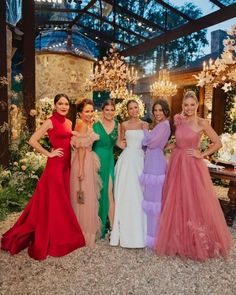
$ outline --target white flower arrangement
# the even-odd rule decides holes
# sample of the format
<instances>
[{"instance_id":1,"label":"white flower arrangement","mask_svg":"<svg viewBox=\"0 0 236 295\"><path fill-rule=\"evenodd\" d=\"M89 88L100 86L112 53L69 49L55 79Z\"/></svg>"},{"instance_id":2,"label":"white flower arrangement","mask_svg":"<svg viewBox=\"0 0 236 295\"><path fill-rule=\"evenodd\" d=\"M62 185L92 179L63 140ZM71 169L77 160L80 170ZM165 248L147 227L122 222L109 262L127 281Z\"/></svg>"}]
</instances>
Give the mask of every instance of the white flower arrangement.
<instances>
[{"instance_id":1,"label":"white flower arrangement","mask_svg":"<svg viewBox=\"0 0 236 295\"><path fill-rule=\"evenodd\" d=\"M226 133L224 133L220 135L220 138L223 146L222 147L217 153L217 159L226 162L236 162L236 133L232 134Z\"/></svg>"},{"instance_id":2,"label":"white flower arrangement","mask_svg":"<svg viewBox=\"0 0 236 295\"><path fill-rule=\"evenodd\" d=\"M0 76L0 88L8 84L7 78L3 76Z\"/></svg>"},{"instance_id":3,"label":"white flower arrangement","mask_svg":"<svg viewBox=\"0 0 236 295\"><path fill-rule=\"evenodd\" d=\"M15 82L19 83L23 80L23 76L20 72L19 74L14 76L14 78Z\"/></svg>"},{"instance_id":4,"label":"white flower arrangement","mask_svg":"<svg viewBox=\"0 0 236 295\"><path fill-rule=\"evenodd\" d=\"M236 53L236 25L233 25L228 33L230 37L224 40L224 50L220 58L217 58L214 63L211 59L208 66L204 61L203 66L203 70L197 75L193 75L198 81L197 86L201 87L208 84L212 84L215 89L219 85L223 86L221 88L226 92L231 91L235 87L236 81L236 61L235 57Z\"/></svg>"},{"instance_id":5,"label":"white flower arrangement","mask_svg":"<svg viewBox=\"0 0 236 295\"><path fill-rule=\"evenodd\" d=\"M20 163L21 170L26 171L24 170L28 169L32 171L36 171L42 167L45 166L47 158L43 155L39 153L33 152L27 152L24 157L19 161Z\"/></svg>"},{"instance_id":6,"label":"white flower arrangement","mask_svg":"<svg viewBox=\"0 0 236 295\"><path fill-rule=\"evenodd\" d=\"M44 121L52 115L54 106L54 100L47 97L44 98L40 99L39 99L36 104L36 110L31 109L31 116L35 116L36 114L36 129L37 129L41 126Z\"/></svg>"},{"instance_id":7,"label":"white flower arrangement","mask_svg":"<svg viewBox=\"0 0 236 295\"><path fill-rule=\"evenodd\" d=\"M22 129L25 124L25 119L22 112L21 108L14 104L11 104L10 109L10 120L11 138L13 140L17 140L20 138L22 131Z\"/></svg>"},{"instance_id":8,"label":"white flower arrangement","mask_svg":"<svg viewBox=\"0 0 236 295\"><path fill-rule=\"evenodd\" d=\"M142 117L144 116L144 112L145 108L144 104L140 97L138 95L132 94L134 95L129 96L129 98L123 100L123 101L116 104L116 116L121 118L123 121L128 119L129 116L128 115L127 107L126 107L129 100L133 100L137 101L139 107L140 117Z\"/></svg>"}]
</instances>

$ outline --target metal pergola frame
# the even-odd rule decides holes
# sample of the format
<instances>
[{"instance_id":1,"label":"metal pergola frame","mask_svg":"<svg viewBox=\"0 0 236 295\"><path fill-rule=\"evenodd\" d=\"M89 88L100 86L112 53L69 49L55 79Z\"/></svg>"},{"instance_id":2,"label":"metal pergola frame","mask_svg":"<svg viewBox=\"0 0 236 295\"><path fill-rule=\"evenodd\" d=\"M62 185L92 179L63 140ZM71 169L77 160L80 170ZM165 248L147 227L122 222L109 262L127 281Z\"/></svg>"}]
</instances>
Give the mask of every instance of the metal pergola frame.
<instances>
[{"instance_id":1,"label":"metal pergola frame","mask_svg":"<svg viewBox=\"0 0 236 295\"><path fill-rule=\"evenodd\" d=\"M48 20L41 22L36 22L36 27L47 25L67 25L68 29L72 28L74 24L81 28L86 35L97 43L104 44L114 43L121 44L123 47L122 55L127 56L137 55L154 48L160 45L177 39L232 18L236 16L236 3L227 6L216 0L207 0L219 8L218 10L197 19L193 19L165 1L161 0L155 0L167 13L171 11L180 17L183 22L183 24L176 28L168 29L133 12L131 10L120 5L117 0L103 0L103 2L111 5L114 12L113 20L108 19L106 16L102 15L102 10L99 14L89 11L92 8L98 3L101 5L101 1L97 0L92 0L82 9L70 9L35 6L35 12L50 12L73 13L77 14L75 18L71 21L52 21ZM86 16L87 15L95 20L99 20L101 24L105 23L111 25L113 28L113 32L105 32L101 30L94 30L93 28L86 26L80 21L82 16ZM118 14L125 18L128 18L134 22L140 22L147 27L140 27L139 31L137 32L130 28L125 27L117 23L116 18L117 13ZM129 43L118 38L116 34L117 30L127 34L132 37L132 41ZM154 37L150 32L147 32L147 28L156 34Z\"/></svg>"}]
</instances>

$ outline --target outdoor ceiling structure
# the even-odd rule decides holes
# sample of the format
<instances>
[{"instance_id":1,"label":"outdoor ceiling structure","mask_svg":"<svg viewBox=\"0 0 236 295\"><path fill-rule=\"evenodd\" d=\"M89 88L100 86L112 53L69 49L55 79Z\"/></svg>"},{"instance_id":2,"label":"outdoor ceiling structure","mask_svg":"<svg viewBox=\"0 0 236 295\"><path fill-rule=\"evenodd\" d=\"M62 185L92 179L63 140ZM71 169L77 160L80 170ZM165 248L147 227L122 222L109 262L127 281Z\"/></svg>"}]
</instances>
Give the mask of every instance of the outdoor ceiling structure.
<instances>
[{"instance_id":1,"label":"outdoor ceiling structure","mask_svg":"<svg viewBox=\"0 0 236 295\"><path fill-rule=\"evenodd\" d=\"M72 27L76 25L81 33L102 46L109 47L111 43L116 43L119 49L124 56L134 56L156 47L192 33L209 27L227 20L236 17L236 1L224 1L231 4L225 5L222 0L205 0L212 5L212 12L206 15L203 15L196 19L191 18L171 3L171 1L153 0L143 0L142 8L137 12L134 8L138 1L135 0L131 1L105 0L78 1L76 0L65 0L60 3L55 3L52 1L35 0L35 5L36 27L37 32L50 28L57 28L69 31ZM178 19L178 25L173 27L171 23L166 26L165 20L169 13L175 14ZM155 3L155 9L160 10L165 17L152 21L150 15ZM188 1L194 3L197 7L197 1ZM133 3L128 5L126 3Z\"/></svg>"}]
</instances>

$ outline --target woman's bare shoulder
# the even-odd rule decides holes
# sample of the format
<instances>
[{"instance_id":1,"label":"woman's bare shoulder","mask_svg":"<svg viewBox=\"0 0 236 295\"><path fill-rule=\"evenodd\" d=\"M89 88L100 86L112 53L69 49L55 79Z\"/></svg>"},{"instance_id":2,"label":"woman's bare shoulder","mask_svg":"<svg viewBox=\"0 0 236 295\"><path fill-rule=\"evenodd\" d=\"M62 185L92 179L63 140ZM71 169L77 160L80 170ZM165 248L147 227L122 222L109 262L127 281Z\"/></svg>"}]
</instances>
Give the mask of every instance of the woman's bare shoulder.
<instances>
[{"instance_id":1,"label":"woman's bare shoulder","mask_svg":"<svg viewBox=\"0 0 236 295\"><path fill-rule=\"evenodd\" d=\"M87 132L88 128L86 124L81 120L79 120L76 122L75 131L81 132L79 133L83 133Z\"/></svg>"}]
</instances>

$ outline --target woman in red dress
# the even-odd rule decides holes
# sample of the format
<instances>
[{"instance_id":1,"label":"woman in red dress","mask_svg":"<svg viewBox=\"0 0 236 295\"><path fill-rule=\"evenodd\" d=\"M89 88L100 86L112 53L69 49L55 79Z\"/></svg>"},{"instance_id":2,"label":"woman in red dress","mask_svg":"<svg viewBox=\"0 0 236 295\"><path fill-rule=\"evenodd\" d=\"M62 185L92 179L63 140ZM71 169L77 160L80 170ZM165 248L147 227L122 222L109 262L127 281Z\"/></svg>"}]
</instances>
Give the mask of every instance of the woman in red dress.
<instances>
[{"instance_id":1,"label":"woman in red dress","mask_svg":"<svg viewBox=\"0 0 236 295\"><path fill-rule=\"evenodd\" d=\"M30 257L39 260L45 259L47 255L54 256L63 256L76 249L85 245L85 240L70 203L70 190L69 186L71 150L70 145L71 135L71 122L65 117L69 110L69 98L64 94L57 94L54 100L55 111L51 117L45 121L41 127L33 134L28 143L39 152L48 157L46 167L38 183L35 191L31 199L21 215L13 227L2 236L1 243L1 248L9 252L13 255L28 247L28 253ZM47 132L53 148L51 152L47 151L37 141Z\"/></svg>"}]
</instances>

